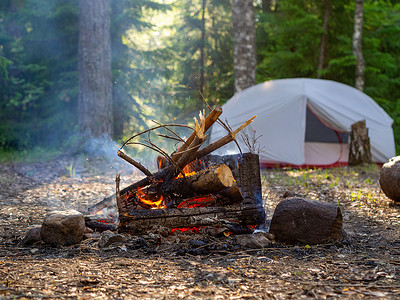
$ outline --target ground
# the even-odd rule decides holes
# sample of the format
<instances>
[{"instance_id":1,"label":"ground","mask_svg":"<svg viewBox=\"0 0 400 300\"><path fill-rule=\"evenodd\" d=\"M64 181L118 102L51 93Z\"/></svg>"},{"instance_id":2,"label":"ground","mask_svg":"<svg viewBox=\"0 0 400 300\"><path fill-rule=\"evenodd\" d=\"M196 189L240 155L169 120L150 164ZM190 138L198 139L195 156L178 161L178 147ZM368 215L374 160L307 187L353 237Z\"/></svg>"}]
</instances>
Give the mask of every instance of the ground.
<instances>
[{"instance_id":1,"label":"ground","mask_svg":"<svg viewBox=\"0 0 400 300\"><path fill-rule=\"evenodd\" d=\"M0 299L18 298L143 299L245 299L329 298L374 299L380 297L387 299L400 297L400 259L399 240L400 208L385 196L379 189L379 168L374 165L353 168L294 170L272 169L262 171L263 191L268 218L272 218L273 210L285 194L299 195L312 199L340 204L347 239L332 244L316 245L286 245L278 243L263 249L239 248L232 243L232 235L210 236L194 234L176 234L167 237L151 234L144 237L130 236L127 241L104 248L98 248L94 238L84 240L81 244L62 248L52 248L39 243L30 247L20 244L30 226L41 223L48 210L72 208L84 211L88 205L96 203L114 192L116 167L110 161L94 162L81 158L65 158L43 163L0 163ZM121 176L122 187L136 180L137 174L124 172Z\"/></svg>"}]
</instances>

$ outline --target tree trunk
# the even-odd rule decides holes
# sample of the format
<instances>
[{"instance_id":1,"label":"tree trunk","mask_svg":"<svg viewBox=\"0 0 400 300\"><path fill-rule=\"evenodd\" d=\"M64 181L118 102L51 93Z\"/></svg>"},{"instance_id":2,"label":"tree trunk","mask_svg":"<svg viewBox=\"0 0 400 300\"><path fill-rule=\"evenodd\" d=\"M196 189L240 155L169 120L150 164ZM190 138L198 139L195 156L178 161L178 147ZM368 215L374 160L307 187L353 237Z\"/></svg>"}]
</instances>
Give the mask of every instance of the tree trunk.
<instances>
[{"instance_id":1,"label":"tree trunk","mask_svg":"<svg viewBox=\"0 0 400 300\"><path fill-rule=\"evenodd\" d=\"M355 0L354 24L353 47L353 53L356 58L355 82L355 88L359 89L359 90L363 91L365 82L364 74L365 64L362 51L362 42L363 20L363 0Z\"/></svg>"},{"instance_id":2,"label":"tree trunk","mask_svg":"<svg viewBox=\"0 0 400 300\"><path fill-rule=\"evenodd\" d=\"M371 163L371 159L370 140L368 134L368 128L366 128L366 121L362 120L353 124L351 127L350 142L349 158L348 163L350 165L359 165L365 163Z\"/></svg>"},{"instance_id":3,"label":"tree trunk","mask_svg":"<svg viewBox=\"0 0 400 300\"><path fill-rule=\"evenodd\" d=\"M112 84L111 61L110 22L110 5L109 0L79 0L79 40L78 63L79 88L78 99L78 108L79 130L82 135L98 137L105 134L111 137L112 133Z\"/></svg>"},{"instance_id":4,"label":"tree trunk","mask_svg":"<svg viewBox=\"0 0 400 300\"><path fill-rule=\"evenodd\" d=\"M233 20L234 56L234 79L235 93L247 88L256 84L256 55L255 32L254 7L252 0L233 0L232 15Z\"/></svg>"},{"instance_id":5,"label":"tree trunk","mask_svg":"<svg viewBox=\"0 0 400 300\"><path fill-rule=\"evenodd\" d=\"M327 46L328 40L328 28L330 13L330 4L329 0L325 0L325 10L323 26L323 32L324 32L322 36L320 48L319 62L318 69L318 73L317 78L321 78L321 74L323 69Z\"/></svg>"},{"instance_id":6,"label":"tree trunk","mask_svg":"<svg viewBox=\"0 0 400 300\"><path fill-rule=\"evenodd\" d=\"M204 92L205 82L204 72L205 72L205 23L205 18L206 0L202 0L202 11L201 30L201 39L200 58L200 92L202 93Z\"/></svg>"}]
</instances>

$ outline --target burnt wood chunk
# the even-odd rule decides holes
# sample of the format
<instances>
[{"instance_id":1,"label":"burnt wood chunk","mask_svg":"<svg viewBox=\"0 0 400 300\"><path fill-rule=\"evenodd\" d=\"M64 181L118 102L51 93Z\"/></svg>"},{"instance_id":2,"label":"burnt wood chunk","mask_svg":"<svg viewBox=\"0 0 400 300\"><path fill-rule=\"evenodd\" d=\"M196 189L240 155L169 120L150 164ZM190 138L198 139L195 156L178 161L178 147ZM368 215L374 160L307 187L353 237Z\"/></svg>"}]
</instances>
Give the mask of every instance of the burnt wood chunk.
<instances>
[{"instance_id":1,"label":"burnt wood chunk","mask_svg":"<svg viewBox=\"0 0 400 300\"><path fill-rule=\"evenodd\" d=\"M335 241L342 238L342 216L340 207L337 205L313 200L298 198L289 198L280 202L276 208L271 221L270 233L274 234L277 241L292 243L315 244L320 244Z\"/></svg>"},{"instance_id":2,"label":"burnt wood chunk","mask_svg":"<svg viewBox=\"0 0 400 300\"><path fill-rule=\"evenodd\" d=\"M362 120L353 124L351 127L350 142L349 156L348 163L350 165L359 165L365 163L371 163L372 160L371 157L370 140L368 134L368 128L366 128L366 121Z\"/></svg>"},{"instance_id":3,"label":"burnt wood chunk","mask_svg":"<svg viewBox=\"0 0 400 300\"><path fill-rule=\"evenodd\" d=\"M236 205L238 206L215 207L180 208L176 209L133 210L120 215L119 232L139 233L144 232L153 226L158 225L170 228L180 228L204 226L215 226L222 227L226 222L230 223L232 222L244 225L255 225L262 224L265 219L262 212L264 211L263 207L252 205Z\"/></svg>"}]
</instances>

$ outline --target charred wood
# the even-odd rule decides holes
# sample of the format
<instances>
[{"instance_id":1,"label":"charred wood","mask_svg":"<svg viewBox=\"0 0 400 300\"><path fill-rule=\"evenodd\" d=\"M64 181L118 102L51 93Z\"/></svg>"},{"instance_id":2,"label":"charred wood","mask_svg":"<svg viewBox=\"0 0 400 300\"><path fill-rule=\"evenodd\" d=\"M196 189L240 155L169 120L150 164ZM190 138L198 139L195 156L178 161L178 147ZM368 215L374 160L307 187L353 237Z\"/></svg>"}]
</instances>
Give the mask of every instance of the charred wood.
<instances>
[{"instance_id":1,"label":"charred wood","mask_svg":"<svg viewBox=\"0 0 400 300\"><path fill-rule=\"evenodd\" d=\"M239 205L228 207L199 207L195 209L189 208L166 209L142 210L132 210L119 216L120 221L119 226L119 231L124 232L139 233L148 230L151 226L158 225L171 228L196 227L201 226L211 226L222 227L226 221L237 223L241 225L255 225L262 224L265 220L265 214L262 206L252 205Z\"/></svg>"}]
</instances>

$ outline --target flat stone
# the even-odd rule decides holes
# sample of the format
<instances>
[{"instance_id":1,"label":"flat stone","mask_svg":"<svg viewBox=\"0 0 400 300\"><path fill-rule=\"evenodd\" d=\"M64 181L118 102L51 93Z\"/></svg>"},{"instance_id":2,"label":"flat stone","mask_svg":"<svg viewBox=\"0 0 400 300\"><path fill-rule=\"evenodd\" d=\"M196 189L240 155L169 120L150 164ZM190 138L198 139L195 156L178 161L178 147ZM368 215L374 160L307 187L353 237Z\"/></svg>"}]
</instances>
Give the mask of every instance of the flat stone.
<instances>
[{"instance_id":1,"label":"flat stone","mask_svg":"<svg viewBox=\"0 0 400 300\"><path fill-rule=\"evenodd\" d=\"M119 234L114 233L108 230L103 232L102 231L100 238L98 242L98 246L101 248L107 247L113 244L113 243L124 242L127 240L125 237Z\"/></svg>"},{"instance_id":2,"label":"flat stone","mask_svg":"<svg viewBox=\"0 0 400 300\"><path fill-rule=\"evenodd\" d=\"M236 242L238 243L242 246L246 248L258 249L263 248L269 247L273 244L274 238L273 234L262 232L257 232L259 233L251 234L247 234L235 235L233 236Z\"/></svg>"},{"instance_id":3,"label":"flat stone","mask_svg":"<svg viewBox=\"0 0 400 300\"><path fill-rule=\"evenodd\" d=\"M288 198L280 202L275 209L271 222L270 233L274 234L277 241L289 243L320 244L334 241L342 239L342 216L340 207L334 204L318 201L300 198Z\"/></svg>"},{"instance_id":4,"label":"flat stone","mask_svg":"<svg viewBox=\"0 0 400 300\"><path fill-rule=\"evenodd\" d=\"M82 240L84 232L86 227L84 217L81 213L75 210L67 210L65 211L53 211L49 213L45 218L43 222L40 234L43 241L47 244L58 247L72 245L78 243Z\"/></svg>"},{"instance_id":5,"label":"flat stone","mask_svg":"<svg viewBox=\"0 0 400 300\"><path fill-rule=\"evenodd\" d=\"M385 195L390 199L396 202L400 202L400 155L392 158L387 162L383 166L380 172L379 180L380 186Z\"/></svg>"}]
</instances>

